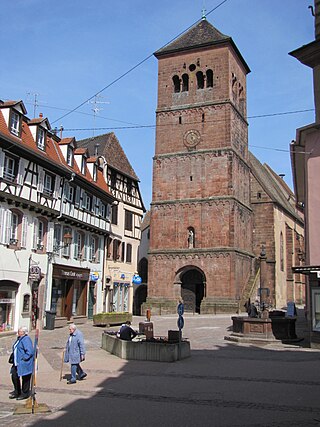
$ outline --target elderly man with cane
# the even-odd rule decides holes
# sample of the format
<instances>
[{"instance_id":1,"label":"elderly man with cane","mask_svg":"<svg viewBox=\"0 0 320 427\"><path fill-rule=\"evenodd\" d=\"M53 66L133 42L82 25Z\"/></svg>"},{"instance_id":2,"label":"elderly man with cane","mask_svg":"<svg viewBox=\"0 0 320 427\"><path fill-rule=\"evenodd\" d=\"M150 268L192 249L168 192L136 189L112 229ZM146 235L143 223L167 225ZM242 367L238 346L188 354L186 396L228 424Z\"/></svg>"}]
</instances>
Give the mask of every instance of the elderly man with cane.
<instances>
[{"instance_id":1,"label":"elderly man with cane","mask_svg":"<svg viewBox=\"0 0 320 427\"><path fill-rule=\"evenodd\" d=\"M71 367L71 379L66 384L76 384L76 376L78 373L78 379L82 380L88 375L81 369L80 362L85 361L85 348L83 336L81 332L77 328L76 324L69 324L69 332L70 334L66 344L66 348L64 358L65 363L70 363Z\"/></svg>"}]
</instances>

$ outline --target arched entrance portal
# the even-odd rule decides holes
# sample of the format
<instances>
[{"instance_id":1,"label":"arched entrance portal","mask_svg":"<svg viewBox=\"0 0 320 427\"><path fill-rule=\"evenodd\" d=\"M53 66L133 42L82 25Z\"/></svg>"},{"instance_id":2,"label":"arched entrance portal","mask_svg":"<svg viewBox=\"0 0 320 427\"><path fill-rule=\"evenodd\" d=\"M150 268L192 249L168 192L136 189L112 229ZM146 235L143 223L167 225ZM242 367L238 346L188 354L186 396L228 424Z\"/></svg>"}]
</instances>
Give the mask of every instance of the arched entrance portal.
<instances>
[{"instance_id":1,"label":"arched entrance portal","mask_svg":"<svg viewBox=\"0 0 320 427\"><path fill-rule=\"evenodd\" d=\"M147 287L144 283L137 288L134 296L133 309L133 314L136 315L140 316L141 314L141 305L146 301L147 295Z\"/></svg>"},{"instance_id":2,"label":"arched entrance portal","mask_svg":"<svg viewBox=\"0 0 320 427\"><path fill-rule=\"evenodd\" d=\"M201 302L205 294L205 278L203 272L195 268L191 268L181 273L181 296L184 302L185 311L189 312L193 312L200 313Z\"/></svg>"}]
</instances>

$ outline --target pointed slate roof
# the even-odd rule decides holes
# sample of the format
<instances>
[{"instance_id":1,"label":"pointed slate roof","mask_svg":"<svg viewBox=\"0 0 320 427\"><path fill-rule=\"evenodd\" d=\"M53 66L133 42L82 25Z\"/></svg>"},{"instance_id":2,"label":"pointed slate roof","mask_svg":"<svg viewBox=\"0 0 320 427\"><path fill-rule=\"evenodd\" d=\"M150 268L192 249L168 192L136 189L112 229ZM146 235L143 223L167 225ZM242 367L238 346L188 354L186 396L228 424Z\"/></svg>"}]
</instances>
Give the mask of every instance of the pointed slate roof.
<instances>
[{"instance_id":1,"label":"pointed slate roof","mask_svg":"<svg viewBox=\"0 0 320 427\"><path fill-rule=\"evenodd\" d=\"M223 34L205 19L203 19L196 24L189 30L172 42L163 47L154 53L157 58L169 54L187 50L196 49L222 44L230 44L232 46L242 62L248 74L250 72L249 68L235 44L230 36Z\"/></svg>"},{"instance_id":2,"label":"pointed slate roof","mask_svg":"<svg viewBox=\"0 0 320 427\"><path fill-rule=\"evenodd\" d=\"M139 182L139 180L120 144L117 138L113 132L90 138L85 139L77 141L77 147L88 148L90 156L95 156L97 151L97 156L103 156L106 160L108 165L127 176Z\"/></svg>"}]
</instances>

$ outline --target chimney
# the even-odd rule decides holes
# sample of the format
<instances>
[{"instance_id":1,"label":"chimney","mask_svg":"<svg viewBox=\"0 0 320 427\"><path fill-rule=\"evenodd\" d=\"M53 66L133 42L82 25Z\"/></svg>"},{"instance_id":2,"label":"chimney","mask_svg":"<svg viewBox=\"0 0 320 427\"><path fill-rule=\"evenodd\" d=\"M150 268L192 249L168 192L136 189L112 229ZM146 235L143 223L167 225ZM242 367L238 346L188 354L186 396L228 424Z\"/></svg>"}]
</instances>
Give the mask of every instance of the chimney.
<instances>
[{"instance_id":1,"label":"chimney","mask_svg":"<svg viewBox=\"0 0 320 427\"><path fill-rule=\"evenodd\" d=\"M39 118L43 118L43 113L39 113Z\"/></svg>"}]
</instances>

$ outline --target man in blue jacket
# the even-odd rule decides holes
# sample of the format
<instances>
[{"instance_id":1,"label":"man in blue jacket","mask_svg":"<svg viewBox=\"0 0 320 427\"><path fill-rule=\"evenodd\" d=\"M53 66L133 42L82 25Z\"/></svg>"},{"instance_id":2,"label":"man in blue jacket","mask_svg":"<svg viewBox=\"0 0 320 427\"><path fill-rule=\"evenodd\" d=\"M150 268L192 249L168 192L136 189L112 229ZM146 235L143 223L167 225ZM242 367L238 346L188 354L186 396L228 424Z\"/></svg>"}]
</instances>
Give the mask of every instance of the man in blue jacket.
<instances>
[{"instance_id":1,"label":"man in blue jacket","mask_svg":"<svg viewBox=\"0 0 320 427\"><path fill-rule=\"evenodd\" d=\"M69 362L71 366L71 379L66 384L72 384L76 383L76 374L78 374L78 379L82 380L88 375L81 369L80 362L85 361L85 348L83 336L81 332L77 328L76 324L69 324L69 332L70 334L66 344L66 347L64 360L67 364Z\"/></svg>"},{"instance_id":2,"label":"man in blue jacket","mask_svg":"<svg viewBox=\"0 0 320 427\"><path fill-rule=\"evenodd\" d=\"M13 359L13 364L11 368L11 376L12 382L14 386L14 391L10 394L9 398L12 399L17 398L15 399L20 400L27 399L30 395L30 382L33 371L34 363L34 351L32 341L28 334L28 329L25 327L19 327L16 340L12 347ZM20 381L20 377L22 377L22 387Z\"/></svg>"}]
</instances>

